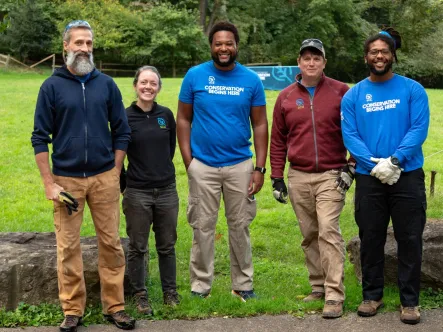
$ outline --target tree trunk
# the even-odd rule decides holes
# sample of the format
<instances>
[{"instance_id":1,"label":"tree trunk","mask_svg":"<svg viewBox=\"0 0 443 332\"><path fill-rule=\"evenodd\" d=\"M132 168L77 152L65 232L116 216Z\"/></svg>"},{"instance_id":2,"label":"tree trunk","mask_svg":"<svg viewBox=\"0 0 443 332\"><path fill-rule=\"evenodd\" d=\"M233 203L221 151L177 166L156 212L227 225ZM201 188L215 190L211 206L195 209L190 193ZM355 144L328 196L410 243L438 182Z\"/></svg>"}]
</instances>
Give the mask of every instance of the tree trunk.
<instances>
[{"instance_id":1,"label":"tree trunk","mask_svg":"<svg viewBox=\"0 0 443 332\"><path fill-rule=\"evenodd\" d=\"M200 13L199 22L204 32L206 31L206 15L208 4L208 0L199 0L199 11Z\"/></svg>"}]
</instances>

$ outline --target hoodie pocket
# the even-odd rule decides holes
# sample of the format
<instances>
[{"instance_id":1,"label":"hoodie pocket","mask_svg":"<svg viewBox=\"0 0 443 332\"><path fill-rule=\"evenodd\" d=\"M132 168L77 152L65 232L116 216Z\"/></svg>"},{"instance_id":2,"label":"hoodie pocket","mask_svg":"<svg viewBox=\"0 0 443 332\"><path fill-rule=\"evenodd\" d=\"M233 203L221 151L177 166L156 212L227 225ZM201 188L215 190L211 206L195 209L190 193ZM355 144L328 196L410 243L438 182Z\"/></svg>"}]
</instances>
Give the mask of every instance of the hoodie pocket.
<instances>
[{"instance_id":1,"label":"hoodie pocket","mask_svg":"<svg viewBox=\"0 0 443 332\"><path fill-rule=\"evenodd\" d=\"M91 170L100 169L113 160L112 143L107 145L100 137L88 137L88 156L87 163Z\"/></svg>"},{"instance_id":2,"label":"hoodie pocket","mask_svg":"<svg viewBox=\"0 0 443 332\"><path fill-rule=\"evenodd\" d=\"M79 164L83 163L84 153L82 153L84 150L84 139L80 137L71 137L66 141L67 142L58 149L55 145L52 157L55 163L57 168L68 170L78 167Z\"/></svg>"}]
</instances>

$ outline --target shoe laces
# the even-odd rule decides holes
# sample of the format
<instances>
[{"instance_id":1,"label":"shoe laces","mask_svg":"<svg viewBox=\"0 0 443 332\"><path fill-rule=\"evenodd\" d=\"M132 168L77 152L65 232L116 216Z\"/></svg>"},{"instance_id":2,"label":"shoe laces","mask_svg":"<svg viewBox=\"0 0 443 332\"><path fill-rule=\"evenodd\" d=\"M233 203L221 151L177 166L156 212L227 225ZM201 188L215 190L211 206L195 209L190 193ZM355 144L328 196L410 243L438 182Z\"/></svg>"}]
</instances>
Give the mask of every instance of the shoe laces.
<instances>
[{"instance_id":1,"label":"shoe laces","mask_svg":"<svg viewBox=\"0 0 443 332\"><path fill-rule=\"evenodd\" d=\"M68 326L73 326L77 325L78 321L79 318L77 316L73 315L67 315L65 318L65 325Z\"/></svg>"},{"instance_id":2,"label":"shoe laces","mask_svg":"<svg viewBox=\"0 0 443 332\"><path fill-rule=\"evenodd\" d=\"M179 294L175 291L168 291L166 292L165 293L165 299L169 301L173 301L175 302L179 300Z\"/></svg>"},{"instance_id":3,"label":"shoe laces","mask_svg":"<svg viewBox=\"0 0 443 332\"><path fill-rule=\"evenodd\" d=\"M123 310L121 311L119 311L113 314L113 317L116 321L121 322L129 322L131 321L131 317Z\"/></svg>"},{"instance_id":4,"label":"shoe laces","mask_svg":"<svg viewBox=\"0 0 443 332\"><path fill-rule=\"evenodd\" d=\"M327 300L326 299L325 304L330 305L337 305L341 303L339 301L331 300Z\"/></svg>"}]
</instances>

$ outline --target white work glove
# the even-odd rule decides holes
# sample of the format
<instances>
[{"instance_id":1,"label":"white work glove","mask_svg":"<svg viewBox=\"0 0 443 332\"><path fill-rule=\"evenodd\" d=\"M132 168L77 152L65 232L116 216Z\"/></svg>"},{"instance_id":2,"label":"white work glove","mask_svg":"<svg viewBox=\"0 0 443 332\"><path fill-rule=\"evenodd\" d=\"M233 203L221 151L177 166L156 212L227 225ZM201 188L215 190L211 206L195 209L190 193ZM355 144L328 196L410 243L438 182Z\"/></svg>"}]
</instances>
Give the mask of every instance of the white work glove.
<instances>
[{"instance_id":1,"label":"white work glove","mask_svg":"<svg viewBox=\"0 0 443 332\"><path fill-rule=\"evenodd\" d=\"M397 182L400 177L402 169L392 164L390 158L375 158L371 157L370 160L378 164L372 169L370 174L375 177L379 179L383 184L387 183L388 185L392 185Z\"/></svg>"},{"instance_id":2,"label":"white work glove","mask_svg":"<svg viewBox=\"0 0 443 332\"><path fill-rule=\"evenodd\" d=\"M346 194L347 190L351 187L355 174L355 168L352 164L348 164L346 165L340 169L340 173L337 178L335 182L336 186L337 185L336 189L342 194Z\"/></svg>"}]
</instances>

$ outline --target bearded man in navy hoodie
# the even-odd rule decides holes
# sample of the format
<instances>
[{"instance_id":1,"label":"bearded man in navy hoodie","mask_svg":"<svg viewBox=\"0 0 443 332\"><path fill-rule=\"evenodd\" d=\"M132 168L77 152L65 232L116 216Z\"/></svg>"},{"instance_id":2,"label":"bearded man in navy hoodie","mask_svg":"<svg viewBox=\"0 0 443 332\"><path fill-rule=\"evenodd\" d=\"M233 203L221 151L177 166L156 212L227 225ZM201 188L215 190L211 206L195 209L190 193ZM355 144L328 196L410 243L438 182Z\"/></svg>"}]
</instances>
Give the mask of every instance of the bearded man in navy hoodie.
<instances>
[{"instance_id":1,"label":"bearded man in navy hoodie","mask_svg":"<svg viewBox=\"0 0 443 332\"><path fill-rule=\"evenodd\" d=\"M103 312L106 319L123 329L133 329L136 321L125 313L123 284L125 265L125 259L119 236L119 223L120 219L119 202L120 189L119 184L120 171L130 138L130 131L120 91L112 79L95 69L92 53L93 47L93 30L86 21L78 20L68 23L63 34L63 49L66 53L65 64L43 83L40 89L35 112L34 129L31 139L37 164L44 184L46 197L54 202L54 221L57 244L57 261L59 297L65 318L60 327L60 331L76 331L82 320L85 308L86 294L80 240L80 232L85 204L89 206L96 231L99 251L98 268L100 278ZM60 201L60 193L69 192L77 201L73 211ZM50 167L48 144L52 144L52 172Z\"/></svg>"}]
</instances>

